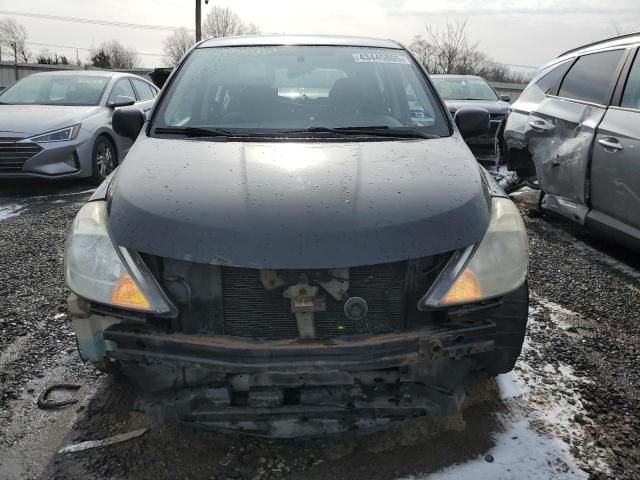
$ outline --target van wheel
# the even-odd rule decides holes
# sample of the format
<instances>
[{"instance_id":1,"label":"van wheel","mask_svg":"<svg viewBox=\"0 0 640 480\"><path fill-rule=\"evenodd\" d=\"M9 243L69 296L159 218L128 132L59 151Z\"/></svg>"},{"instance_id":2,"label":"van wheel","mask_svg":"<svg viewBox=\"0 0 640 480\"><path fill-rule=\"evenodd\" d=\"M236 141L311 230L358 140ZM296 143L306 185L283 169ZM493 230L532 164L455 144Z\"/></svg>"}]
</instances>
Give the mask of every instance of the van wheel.
<instances>
[{"instance_id":1,"label":"van wheel","mask_svg":"<svg viewBox=\"0 0 640 480\"><path fill-rule=\"evenodd\" d=\"M96 184L100 184L118 165L117 155L115 147L112 141L106 136L103 135L98 137L94 145L93 151L92 174L92 179Z\"/></svg>"}]
</instances>

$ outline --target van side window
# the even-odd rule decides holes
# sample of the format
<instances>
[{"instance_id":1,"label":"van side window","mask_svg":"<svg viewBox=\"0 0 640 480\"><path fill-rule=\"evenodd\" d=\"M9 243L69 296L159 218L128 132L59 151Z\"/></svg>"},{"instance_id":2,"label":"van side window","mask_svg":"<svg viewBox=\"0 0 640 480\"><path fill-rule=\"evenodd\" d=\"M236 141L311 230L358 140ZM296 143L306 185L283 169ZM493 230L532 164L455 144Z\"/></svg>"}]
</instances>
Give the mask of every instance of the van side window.
<instances>
[{"instance_id":1,"label":"van side window","mask_svg":"<svg viewBox=\"0 0 640 480\"><path fill-rule=\"evenodd\" d=\"M637 53L625 87L621 105L623 107L636 109L640 109L640 53Z\"/></svg>"},{"instance_id":2,"label":"van side window","mask_svg":"<svg viewBox=\"0 0 640 480\"><path fill-rule=\"evenodd\" d=\"M571 65L573 61L567 61L553 67L548 71L546 73L542 72L542 76L534 83L542 93L547 94L558 84Z\"/></svg>"},{"instance_id":3,"label":"van side window","mask_svg":"<svg viewBox=\"0 0 640 480\"><path fill-rule=\"evenodd\" d=\"M616 74L625 50L613 50L581 56L566 75L559 90L559 96L571 99L579 100L602 105L608 105L617 79Z\"/></svg>"}]
</instances>

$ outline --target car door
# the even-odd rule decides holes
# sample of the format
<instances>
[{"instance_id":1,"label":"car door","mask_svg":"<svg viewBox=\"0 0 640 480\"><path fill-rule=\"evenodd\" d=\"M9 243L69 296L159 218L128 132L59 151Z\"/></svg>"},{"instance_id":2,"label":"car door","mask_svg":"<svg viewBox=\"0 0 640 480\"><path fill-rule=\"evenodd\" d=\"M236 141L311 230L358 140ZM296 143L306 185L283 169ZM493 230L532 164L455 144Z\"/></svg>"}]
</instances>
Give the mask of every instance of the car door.
<instances>
[{"instance_id":1,"label":"car door","mask_svg":"<svg viewBox=\"0 0 640 480\"><path fill-rule=\"evenodd\" d=\"M591 175L591 202L594 210L592 214L602 222L620 230L625 230L627 226L640 231L640 53L636 50L629 60L630 66L628 73L621 81L619 98L614 98L614 104L607 111L597 131L593 152ZM621 221L625 226L616 224ZM601 218L604 214L609 218Z\"/></svg>"},{"instance_id":2,"label":"car door","mask_svg":"<svg viewBox=\"0 0 640 480\"><path fill-rule=\"evenodd\" d=\"M511 106L506 121L504 132L504 142L506 157L506 164L509 171L514 171L522 178L536 177L535 166L528 145L528 137L535 133L529 125L530 117L551 92L556 92L559 84L568 70L574 62L575 58L556 63L544 68L537 74L515 102Z\"/></svg>"},{"instance_id":3,"label":"car door","mask_svg":"<svg viewBox=\"0 0 640 480\"><path fill-rule=\"evenodd\" d=\"M587 183L590 154L597 128L604 116L626 56L626 49L613 49L580 56L568 70L559 86L557 94L548 96L531 113L527 127L528 146L533 159L541 189L545 192L541 206L584 224L588 212Z\"/></svg>"},{"instance_id":4,"label":"car door","mask_svg":"<svg viewBox=\"0 0 640 480\"><path fill-rule=\"evenodd\" d=\"M144 111L147 117L155 101L156 92L155 88L143 80L136 78L131 78L130 80L134 87L136 92L138 101L136 105Z\"/></svg>"}]
</instances>

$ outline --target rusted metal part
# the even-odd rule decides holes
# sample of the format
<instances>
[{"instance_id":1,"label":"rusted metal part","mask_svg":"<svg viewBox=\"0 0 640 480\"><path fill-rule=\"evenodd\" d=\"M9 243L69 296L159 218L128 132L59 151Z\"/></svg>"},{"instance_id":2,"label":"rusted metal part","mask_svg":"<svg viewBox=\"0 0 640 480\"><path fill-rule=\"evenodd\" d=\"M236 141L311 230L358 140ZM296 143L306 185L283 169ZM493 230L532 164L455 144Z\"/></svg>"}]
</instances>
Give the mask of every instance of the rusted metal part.
<instances>
[{"instance_id":1,"label":"rusted metal part","mask_svg":"<svg viewBox=\"0 0 640 480\"><path fill-rule=\"evenodd\" d=\"M216 392L221 389L205 388L166 392L143 396L135 406L138 410L198 426L215 430L281 438L305 437L357 430L366 430L381 427L395 420L429 416L445 416L457 411L464 400L464 387L460 385L450 390L440 387L403 382L393 384L353 385L302 388L298 393L295 404L285 402L285 390L274 388L251 391L246 405L212 403L206 400L212 390ZM469 367L459 363L456 368L463 376L468 373ZM220 394L213 394L214 398L220 398Z\"/></svg>"},{"instance_id":2,"label":"rusted metal part","mask_svg":"<svg viewBox=\"0 0 640 480\"><path fill-rule=\"evenodd\" d=\"M39 408L44 409L55 409L75 404L80 400L77 398L70 398L68 399L55 401L48 398L50 393L55 390L61 390L76 391L80 389L82 385L66 383L51 384L43 390L39 396L37 402Z\"/></svg>"},{"instance_id":3,"label":"rusted metal part","mask_svg":"<svg viewBox=\"0 0 640 480\"><path fill-rule=\"evenodd\" d=\"M115 325L104 331L103 335L108 344L116 347L107 354L117 360L148 362L157 361L176 362L183 366L194 365L214 371L229 373L257 373L267 371L314 371L331 369L355 371L373 370L410 365L434 358L459 358L462 351L472 354L484 352L491 348L496 325L489 321L482 321L472 325L448 325L444 327L431 327L418 330L384 335L344 337L330 339L302 339L268 342L226 337L208 337L162 334L151 331L146 332L121 325ZM426 348L425 343L439 341L442 345L437 357L433 357L433 349Z\"/></svg>"}]
</instances>

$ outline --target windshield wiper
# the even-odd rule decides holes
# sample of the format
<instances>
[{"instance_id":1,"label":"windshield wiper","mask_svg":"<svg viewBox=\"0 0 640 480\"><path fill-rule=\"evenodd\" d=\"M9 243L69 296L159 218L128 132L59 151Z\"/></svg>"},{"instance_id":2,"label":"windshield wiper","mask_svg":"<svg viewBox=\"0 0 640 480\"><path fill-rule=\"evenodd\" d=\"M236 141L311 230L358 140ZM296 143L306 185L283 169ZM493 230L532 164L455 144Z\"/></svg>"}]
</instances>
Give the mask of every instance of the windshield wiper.
<instances>
[{"instance_id":1,"label":"windshield wiper","mask_svg":"<svg viewBox=\"0 0 640 480\"><path fill-rule=\"evenodd\" d=\"M228 137L241 136L229 131L221 129L212 129L197 127L180 127L178 128L155 128L155 134L168 134L183 135L191 138L204 137Z\"/></svg>"},{"instance_id":2,"label":"windshield wiper","mask_svg":"<svg viewBox=\"0 0 640 480\"><path fill-rule=\"evenodd\" d=\"M348 136L377 136L393 138L423 138L430 139L439 138L438 136L429 134L415 129L398 127L380 126L356 126L354 127L337 127L333 128L325 127L312 127L304 130L284 131L283 134L292 133L329 133Z\"/></svg>"}]
</instances>

